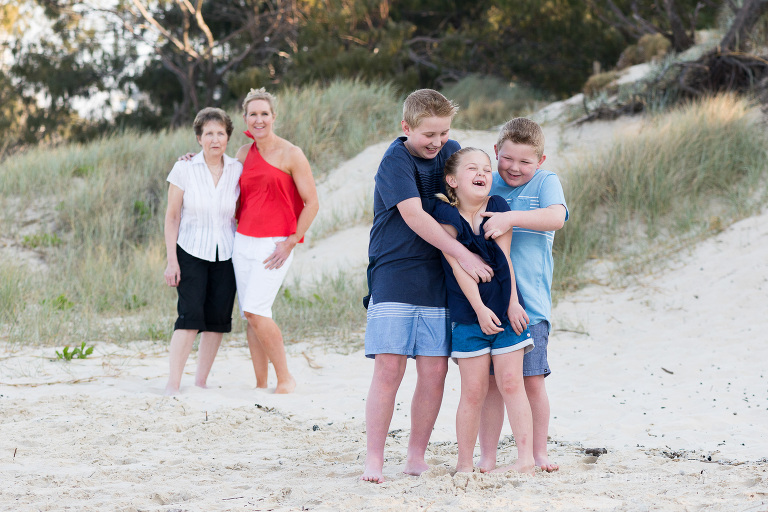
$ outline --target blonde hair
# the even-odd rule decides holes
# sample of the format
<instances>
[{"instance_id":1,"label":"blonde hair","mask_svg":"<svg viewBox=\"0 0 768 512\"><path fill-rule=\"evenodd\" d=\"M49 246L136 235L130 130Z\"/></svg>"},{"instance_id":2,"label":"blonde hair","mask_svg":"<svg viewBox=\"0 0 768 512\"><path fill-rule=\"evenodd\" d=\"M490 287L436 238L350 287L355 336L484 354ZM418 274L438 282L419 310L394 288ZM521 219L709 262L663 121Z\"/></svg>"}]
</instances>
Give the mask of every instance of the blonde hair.
<instances>
[{"instance_id":1,"label":"blonde hair","mask_svg":"<svg viewBox=\"0 0 768 512\"><path fill-rule=\"evenodd\" d=\"M430 89L419 89L408 95L403 104L403 120L408 124L410 128L417 128L423 119L432 116L453 118L457 113L459 108L457 104L450 100L437 91Z\"/></svg>"},{"instance_id":2,"label":"blonde hair","mask_svg":"<svg viewBox=\"0 0 768 512\"><path fill-rule=\"evenodd\" d=\"M276 115L276 108L277 98L262 87L258 89L250 89L249 93L246 96L242 104L243 112L244 116L247 112L247 107L250 102L257 100L263 100L267 102L273 115Z\"/></svg>"},{"instance_id":3,"label":"blonde hair","mask_svg":"<svg viewBox=\"0 0 768 512\"><path fill-rule=\"evenodd\" d=\"M211 122L218 122L224 126L229 140L233 132L233 124L230 118L226 112L220 108L206 107L198 112L193 122L193 128L197 137L202 136L203 129L206 123Z\"/></svg>"},{"instance_id":4,"label":"blonde hair","mask_svg":"<svg viewBox=\"0 0 768 512\"><path fill-rule=\"evenodd\" d=\"M444 180L446 181L446 194L438 193L436 197L454 207L458 205L458 199L455 190L447 184L447 180L445 180L448 176L455 176L458 170L458 168L462 155L473 152L479 152L484 154L490 162L490 158L488 154L481 149L472 147L464 147L451 155L447 160L444 167Z\"/></svg>"},{"instance_id":5,"label":"blonde hair","mask_svg":"<svg viewBox=\"0 0 768 512\"><path fill-rule=\"evenodd\" d=\"M504 124L500 131L496 147L498 152L505 141L510 141L516 144L524 144L532 147L540 160L543 155L545 139L542 129L536 122L526 118L518 117L511 120Z\"/></svg>"}]
</instances>

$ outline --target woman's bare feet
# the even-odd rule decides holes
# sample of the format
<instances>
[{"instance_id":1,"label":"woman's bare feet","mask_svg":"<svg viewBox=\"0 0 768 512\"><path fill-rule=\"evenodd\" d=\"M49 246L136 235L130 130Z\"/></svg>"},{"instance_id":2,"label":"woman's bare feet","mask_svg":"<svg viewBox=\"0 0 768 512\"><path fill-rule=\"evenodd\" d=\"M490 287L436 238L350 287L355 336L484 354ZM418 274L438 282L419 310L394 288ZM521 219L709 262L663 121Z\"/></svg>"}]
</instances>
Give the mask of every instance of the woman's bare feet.
<instances>
[{"instance_id":1,"label":"woman's bare feet","mask_svg":"<svg viewBox=\"0 0 768 512\"><path fill-rule=\"evenodd\" d=\"M550 461L546 455L542 458L535 458L535 465L541 469L546 472L554 472L559 470L559 465Z\"/></svg>"},{"instance_id":2,"label":"woman's bare feet","mask_svg":"<svg viewBox=\"0 0 768 512\"><path fill-rule=\"evenodd\" d=\"M475 468L473 467L475 466L461 466L457 465L456 469L456 473L473 473Z\"/></svg>"},{"instance_id":3,"label":"woman's bare feet","mask_svg":"<svg viewBox=\"0 0 768 512\"><path fill-rule=\"evenodd\" d=\"M383 470L383 461L370 461L366 458L366 463L363 475L362 475L359 480L374 483L384 483Z\"/></svg>"}]
</instances>

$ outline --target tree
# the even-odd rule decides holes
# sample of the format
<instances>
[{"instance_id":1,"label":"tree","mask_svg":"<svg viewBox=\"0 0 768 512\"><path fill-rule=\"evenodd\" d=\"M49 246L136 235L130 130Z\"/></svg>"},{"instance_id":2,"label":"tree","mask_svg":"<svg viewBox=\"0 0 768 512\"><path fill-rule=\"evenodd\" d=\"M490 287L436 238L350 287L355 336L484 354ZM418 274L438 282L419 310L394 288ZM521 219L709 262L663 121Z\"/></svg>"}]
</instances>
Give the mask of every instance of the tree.
<instances>
[{"instance_id":1,"label":"tree","mask_svg":"<svg viewBox=\"0 0 768 512\"><path fill-rule=\"evenodd\" d=\"M234 70L249 57L257 57L262 63L274 55L284 55L286 47L294 49L299 19L295 3L291 0L226 0L218 2L205 2L201 0L163 0L156 2L141 0L120 0L116 8L108 11L118 19L129 36L152 49L156 60L176 78L181 90L181 100L173 104L172 126L179 126L203 106L219 104L221 98L226 96L226 75ZM145 68L156 74L157 68L150 64Z\"/></svg>"}]
</instances>

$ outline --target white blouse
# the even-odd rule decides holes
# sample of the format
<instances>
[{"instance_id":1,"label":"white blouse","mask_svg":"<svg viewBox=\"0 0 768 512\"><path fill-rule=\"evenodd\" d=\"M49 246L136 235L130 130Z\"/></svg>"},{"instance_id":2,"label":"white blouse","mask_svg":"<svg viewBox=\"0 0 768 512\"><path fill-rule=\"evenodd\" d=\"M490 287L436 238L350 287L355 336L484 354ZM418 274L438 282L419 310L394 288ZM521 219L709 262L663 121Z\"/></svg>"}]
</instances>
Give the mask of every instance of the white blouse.
<instances>
[{"instance_id":1,"label":"white blouse","mask_svg":"<svg viewBox=\"0 0 768 512\"><path fill-rule=\"evenodd\" d=\"M211 262L216 261L217 247L219 261L224 261L231 258L236 227L235 215L236 203L240 193L239 180L242 170L242 165L237 159L224 155L223 173L216 185L206 163L202 151L188 161L177 161L166 180L184 191L177 244L185 251L193 256Z\"/></svg>"}]
</instances>

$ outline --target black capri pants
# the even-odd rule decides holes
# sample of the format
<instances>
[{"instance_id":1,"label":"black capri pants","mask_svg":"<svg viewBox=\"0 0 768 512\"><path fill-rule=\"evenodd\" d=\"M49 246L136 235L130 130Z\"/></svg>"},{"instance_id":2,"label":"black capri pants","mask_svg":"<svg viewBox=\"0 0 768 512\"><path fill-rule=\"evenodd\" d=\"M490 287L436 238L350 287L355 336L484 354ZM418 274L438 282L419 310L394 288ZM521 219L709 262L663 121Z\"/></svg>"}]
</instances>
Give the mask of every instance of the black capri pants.
<instances>
[{"instance_id":1,"label":"black capri pants","mask_svg":"<svg viewBox=\"0 0 768 512\"><path fill-rule=\"evenodd\" d=\"M181 329L223 333L231 331L232 315L236 290L236 284L232 260L219 261L211 262L192 256L177 245L177 256L182 277L177 288L178 296L177 310L179 314L173 329Z\"/></svg>"}]
</instances>

